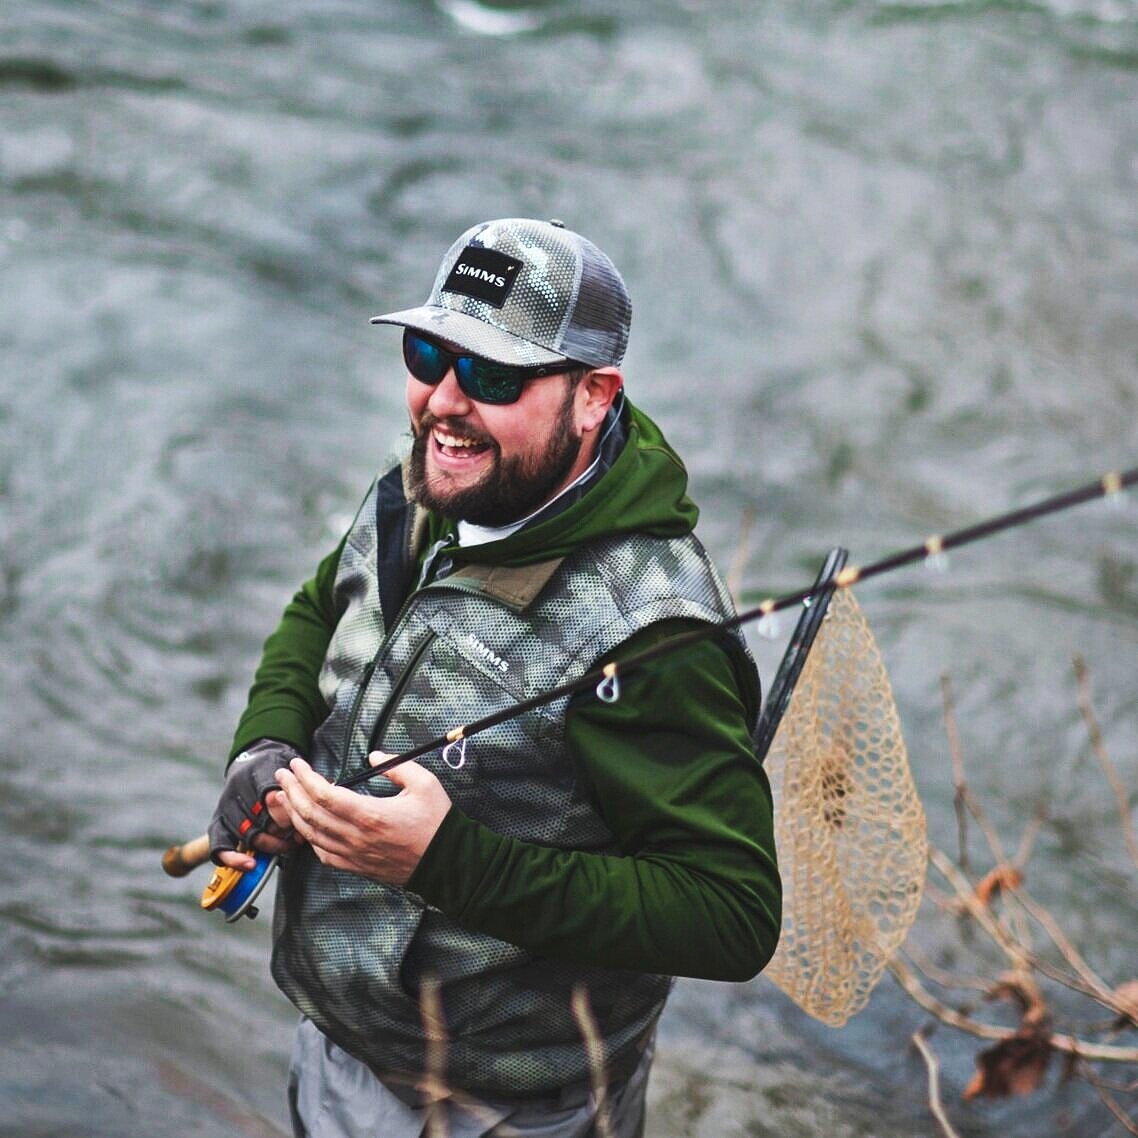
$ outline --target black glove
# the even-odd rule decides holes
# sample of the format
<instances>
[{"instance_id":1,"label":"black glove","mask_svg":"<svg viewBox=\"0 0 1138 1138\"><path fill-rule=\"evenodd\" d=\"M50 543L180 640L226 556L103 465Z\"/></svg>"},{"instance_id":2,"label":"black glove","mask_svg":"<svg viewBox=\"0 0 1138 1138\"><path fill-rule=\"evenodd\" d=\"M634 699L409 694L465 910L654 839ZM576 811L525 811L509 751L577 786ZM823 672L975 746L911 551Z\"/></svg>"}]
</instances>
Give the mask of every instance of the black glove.
<instances>
[{"instance_id":1,"label":"black glove","mask_svg":"<svg viewBox=\"0 0 1138 1138\"><path fill-rule=\"evenodd\" d=\"M240 843L248 846L248 840L268 823L269 819L264 800L265 796L276 787L275 772L288 764L292 758L300 757L298 752L288 744L275 740L261 739L237 755L230 765L223 790L208 828L211 858L216 864L218 852L236 849Z\"/></svg>"}]
</instances>

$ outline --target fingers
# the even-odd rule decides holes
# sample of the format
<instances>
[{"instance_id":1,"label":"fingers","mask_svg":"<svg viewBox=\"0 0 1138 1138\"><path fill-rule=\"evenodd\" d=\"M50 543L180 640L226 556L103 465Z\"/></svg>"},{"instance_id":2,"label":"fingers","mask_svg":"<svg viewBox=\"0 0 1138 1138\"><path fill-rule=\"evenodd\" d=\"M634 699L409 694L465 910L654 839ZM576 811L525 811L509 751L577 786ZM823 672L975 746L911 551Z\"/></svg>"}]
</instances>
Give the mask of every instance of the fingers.
<instances>
[{"instance_id":1,"label":"fingers","mask_svg":"<svg viewBox=\"0 0 1138 1138\"><path fill-rule=\"evenodd\" d=\"M263 831L257 834L252 838L251 845L256 851L275 855L288 853L298 843L290 827L285 834L276 834Z\"/></svg>"},{"instance_id":2,"label":"fingers","mask_svg":"<svg viewBox=\"0 0 1138 1138\"><path fill-rule=\"evenodd\" d=\"M362 796L331 784L302 759L293 759L288 769L276 772L280 788L277 809L285 814L288 823L302 839L321 850L343 855L350 849L349 840L358 830Z\"/></svg>"},{"instance_id":3,"label":"fingers","mask_svg":"<svg viewBox=\"0 0 1138 1138\"><path fill-rule=\"evenodd\" d=\"M252 855L232 850L222 850L217 853L216 858L218 864L243 871L253 870L257 863Z\"/></svg>"},{"instance_id":4,"label":"fingers","mask_svg":"<svg viewBox=\"0 0 1138 1138\"><path fill-rule=\"evenodd\" d=\"M246 846L259 853L274 855L283 855L299 844L287 824L283 831L273 832L262 830L255 832L244 839ZM255 857L248 850L222 849L216 852L216 863L244 871L253 869L256 865Z\"/></svg>"},{"instance_id":5,"label":"fingers","mask_svg":"<svg viewBox=\"0 0 1138 1138\"><path fill-rule=\"evenodd\" d=\"M283 837L287 837L291 829L291 823L287 808L280 790L269 791L265 798L265 805L276 831Z\"/></svg>"},{"instance_id":6,"label":"fingers","mask_svg":"<svg viewBox=\"0 0 1138 1138\"><path fill-rule=\"evenodd\" d=\"M386 774L401 792L390 796L365 795L331 784L302 759L293 759L288 768L277 772L280 798L273 808L284 812L299 838L307 842L322 863L392 884L404 884L410 876L452 803L438 778L425 768L409 760ZM380 763L388 756L378 755Z\"/></svg>"},{"instance_id":7,"label":"fingers","mask_svg":"<svg viewBox=\"0 0 1138 1138\"><path fill-rule=\"evenodd\" d=\"M384 777L404 790L411 790L425 785L425 781L435 781L435 777L415 761L406 761L385 772ZM374 768L394 756L377 751L368 756L368 761Z\"/></svg>"}]
</instances>

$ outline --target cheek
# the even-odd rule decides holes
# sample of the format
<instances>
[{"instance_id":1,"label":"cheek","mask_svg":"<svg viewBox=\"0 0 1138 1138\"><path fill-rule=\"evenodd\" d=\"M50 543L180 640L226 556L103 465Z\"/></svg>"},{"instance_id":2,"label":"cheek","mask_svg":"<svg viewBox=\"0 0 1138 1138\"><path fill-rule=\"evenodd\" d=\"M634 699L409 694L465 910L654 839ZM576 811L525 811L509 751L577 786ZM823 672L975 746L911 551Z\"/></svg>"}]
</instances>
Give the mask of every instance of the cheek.
<instances>
[{"instance_id":1,"label":"cheek","mask_svg":"<svg viewBox=\"0 0 1138 1138\"><path fill-rule=\"evenodd\" d=\"M533 432L526 419L518 420L512 417L484 413L480 418L480 429L486 435L492 438L500 454L504 457L512 457L527 451L531 445Z\"/></svg>"},{"instance_id":2,"label":"cheek","mask_svg":"<svg viewBox=\"0 0 1138 1138\"><path fill-rule=\"evenodd\" d=\"M426 409L432 389L427 385L421 383L408 375L405 386L405 398L407 408L412 420L413 424L417 425Z\"/></svg>"}]
</instances>

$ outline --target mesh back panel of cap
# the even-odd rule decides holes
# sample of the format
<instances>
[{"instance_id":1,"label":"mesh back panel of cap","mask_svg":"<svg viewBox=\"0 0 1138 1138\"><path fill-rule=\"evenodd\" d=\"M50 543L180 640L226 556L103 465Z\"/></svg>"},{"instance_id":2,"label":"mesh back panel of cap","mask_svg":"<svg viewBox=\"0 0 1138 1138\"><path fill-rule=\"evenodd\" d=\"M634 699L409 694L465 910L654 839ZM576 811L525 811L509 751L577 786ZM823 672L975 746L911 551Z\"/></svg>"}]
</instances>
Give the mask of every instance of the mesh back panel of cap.
<instances>
[{"instance_id":1,"label":"mesh back panel of cap","mask_svg":"<svg viewBox=\"0 0 1138 1138\"><path fill-rule=\"evenodd\" d=\"M925 814L913 780L888 677L873 635L850 590L836 592L766 760L775 798L777 846L784 887L783 925L778 950L764 973L807 1013L830 1026L839 1026L862 1007L911 926L923 892L927 855Z\"/></svg>"},{"instance_id":2,"label":"mesh back panel of cap","mask_svg":"<svg viewBox=\"0 0 1138 1138\"><path fill-rule=\"evenodd\" d=\"M564 332L560 348L568 358L587 362L620 363L626 350L631 317L631 304L623 282L611 262L590 242L583 239L580 243L582 271L575 303L570 312L570 320Z\"/></svg>"}]
</instances>

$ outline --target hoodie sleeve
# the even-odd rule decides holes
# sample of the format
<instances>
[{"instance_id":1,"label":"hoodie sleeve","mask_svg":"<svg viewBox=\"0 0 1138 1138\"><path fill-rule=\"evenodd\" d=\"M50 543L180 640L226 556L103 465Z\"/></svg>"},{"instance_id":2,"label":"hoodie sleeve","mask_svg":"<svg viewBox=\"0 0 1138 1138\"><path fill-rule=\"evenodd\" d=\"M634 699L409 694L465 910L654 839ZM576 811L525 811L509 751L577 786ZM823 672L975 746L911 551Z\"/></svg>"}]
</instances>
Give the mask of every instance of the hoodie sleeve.
<instances>
[{"instance_id":1,"label":"hoodie sleeve","mask_svg":"<svg viewBox=\"0 0 1138 1138\"><path fill-rule=\"evenodd\" d=\"M751 748L748 726L758 694L728 646L709 639L622 680L622 698L610 705L588 697L571 706L567 721L568 743L580 776L622 852L606 855L548 848L499 835L452 808L408 885L459 923L539 954L609 968L727 980L746 980L761 970L775 950L781 918L781 890L774 849L770 784ZM618 656L637 652L679 629L674 625L649 628L627 642Z\"/></svg>"},{"instance_id":2,"label":"hoodie sleeve","mask_svg":"<svg viewBox=\"0 0 1138 1138\"><path fill-rule=\"evenodd\" d=\"M322 561L314 577L300 588L286 608L276 629L268 636L249 696L247 706L238 723L229 759L258 739L269 738L288 743L307 756L313 733L328 712L317 685L325 654L337 621L333 597L333 587L343 542L335 551Z\"/></svg>"}]
</instances>

